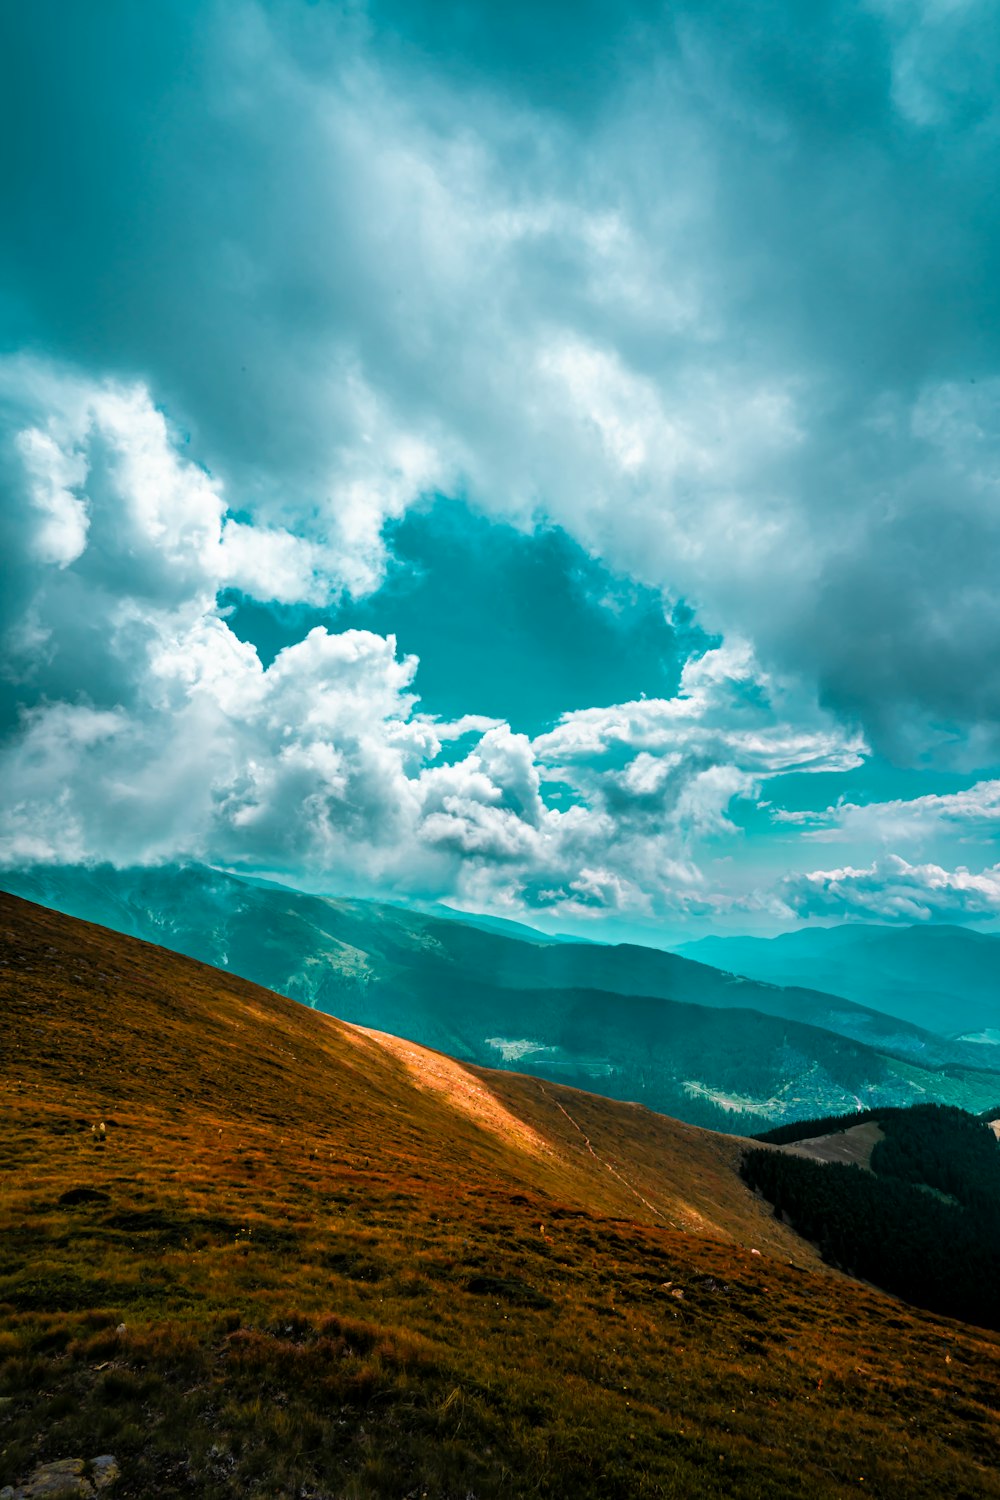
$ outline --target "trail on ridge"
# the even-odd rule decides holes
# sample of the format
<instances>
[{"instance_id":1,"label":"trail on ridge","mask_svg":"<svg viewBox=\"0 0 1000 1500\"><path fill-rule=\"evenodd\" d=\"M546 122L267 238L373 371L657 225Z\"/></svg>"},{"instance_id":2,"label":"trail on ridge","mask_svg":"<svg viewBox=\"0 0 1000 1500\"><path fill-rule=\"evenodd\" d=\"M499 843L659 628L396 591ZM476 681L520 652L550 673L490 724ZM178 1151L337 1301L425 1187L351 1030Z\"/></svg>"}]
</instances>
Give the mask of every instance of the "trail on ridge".
<instances>
[{"instance_id":1,"label":"trail on ridge","mask_svg":"<svg viewBox=\"0 0 1000 1500\"><path fill-rule=\"evenodd\" d=\"M633 1184L595 1150L590 1138L566 1108L557 1100L552 1097L541 1081L536 1079L539 1089L548 1101L560 1110L573 1127L581 1136L587 1150L597 1163L602 1166L612 1175L645 1206L654 1214L675 1228L679 1227L637 1190Z\"/></svg>"}]
</instances>

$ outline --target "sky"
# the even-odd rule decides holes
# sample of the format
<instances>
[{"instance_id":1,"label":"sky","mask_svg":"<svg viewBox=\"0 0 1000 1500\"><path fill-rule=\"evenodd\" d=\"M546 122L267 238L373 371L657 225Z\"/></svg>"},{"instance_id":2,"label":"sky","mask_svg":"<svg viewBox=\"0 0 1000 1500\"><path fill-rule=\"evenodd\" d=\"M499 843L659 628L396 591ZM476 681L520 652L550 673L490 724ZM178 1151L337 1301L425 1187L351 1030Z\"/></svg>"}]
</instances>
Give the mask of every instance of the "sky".
<instances>
[{"instance_id":1,"label":"sky","mask_svg":"<svg viewBox=\"0 0 1000 1500\"><path fill-rule=\"evenodd\" d=\"M0 634L0 865L203 861L321 891L439 902L596 937L667 942L714 932L778 932L813 921L972 922L1000 920L1000 33L986 0L699 3L337 0L36 0L0 8Z\"/></svg>"}]
</instances>

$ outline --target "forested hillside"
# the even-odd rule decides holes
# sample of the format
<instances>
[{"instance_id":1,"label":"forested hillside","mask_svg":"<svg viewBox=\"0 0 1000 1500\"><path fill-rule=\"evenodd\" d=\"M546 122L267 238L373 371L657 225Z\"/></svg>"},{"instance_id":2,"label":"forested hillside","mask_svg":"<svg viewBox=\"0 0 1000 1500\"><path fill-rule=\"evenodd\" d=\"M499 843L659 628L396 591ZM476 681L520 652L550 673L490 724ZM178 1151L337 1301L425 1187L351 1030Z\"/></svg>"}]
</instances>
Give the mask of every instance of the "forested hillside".
<instances>
[{"instance_id":1,"label":"forested hillside","mask_svg":"<svg viewBox=\"0 0 1000 1500\"><path fill-rule=\"evenodd\" d=\"M870 1168L812 1161L782 1150L753 1148L744 1156L743 1177L773 1204L775 1214L817 1245L826 1262L937 1312L1000 1328L1000 1285L995 1274L996 1245L1000 1242L1000 1146L987 1122L947 1106L919 1105L903 1110L880 1111L814 1122L813 1136L853 1127L866 1118L877 1119L883 1134L871 1153ZM804 1139L801 1124L768 1133L767 1141Z\"/></svg>"}]
</instances>

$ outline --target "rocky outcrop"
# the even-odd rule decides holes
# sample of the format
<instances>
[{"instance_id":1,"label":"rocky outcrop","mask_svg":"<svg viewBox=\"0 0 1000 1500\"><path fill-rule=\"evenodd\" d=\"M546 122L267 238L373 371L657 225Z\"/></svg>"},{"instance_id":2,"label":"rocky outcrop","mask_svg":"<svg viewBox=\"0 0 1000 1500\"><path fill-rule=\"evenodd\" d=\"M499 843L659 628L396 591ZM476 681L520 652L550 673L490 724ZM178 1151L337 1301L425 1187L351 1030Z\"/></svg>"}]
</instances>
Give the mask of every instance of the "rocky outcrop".
<instances>
[{"instance_id":1,"label":"rocky outcrop","mask_svg":"<svg viewBox=\"0 0 1000 1500\"><path fill-rule=\"evenodd\" d=\"M17 1486L6 1486L0 1489L0 1500L87 1500L109 1489L119 1476L119 1466L112 1455L101 1455L88 1462L80 1458L61 1459L39 1466L24 1483Z\"/></svg>"}]
</instances>

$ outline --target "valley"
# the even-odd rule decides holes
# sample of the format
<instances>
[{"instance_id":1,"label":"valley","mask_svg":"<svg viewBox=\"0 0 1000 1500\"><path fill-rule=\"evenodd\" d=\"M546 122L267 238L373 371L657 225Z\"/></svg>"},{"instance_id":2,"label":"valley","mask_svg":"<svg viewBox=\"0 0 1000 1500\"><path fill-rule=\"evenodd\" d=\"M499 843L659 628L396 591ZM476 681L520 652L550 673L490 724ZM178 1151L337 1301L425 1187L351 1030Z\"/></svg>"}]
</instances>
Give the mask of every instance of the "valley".
<instances>
[{"instance_id":1,"label":"valley","mask_svg":"<svg viewBox=\"0 0 1000 1500\"><path fill-rule=\"evenodd\" d=\"M429 1046L473 1064L512 1069L650 1108L710 1128L751 1135L771 1124L869 1107L933 1100L979 1111L1000 1093L998 1049L952 1040L822 991L749 980L655 949L515 937L501 924L481 926L384 903L324 898L194 865L131 870L36 867L31 872L4 872L1 883L18 895L163 945L271 988L324 1012Z\"/></svg>"}]
</instances>

